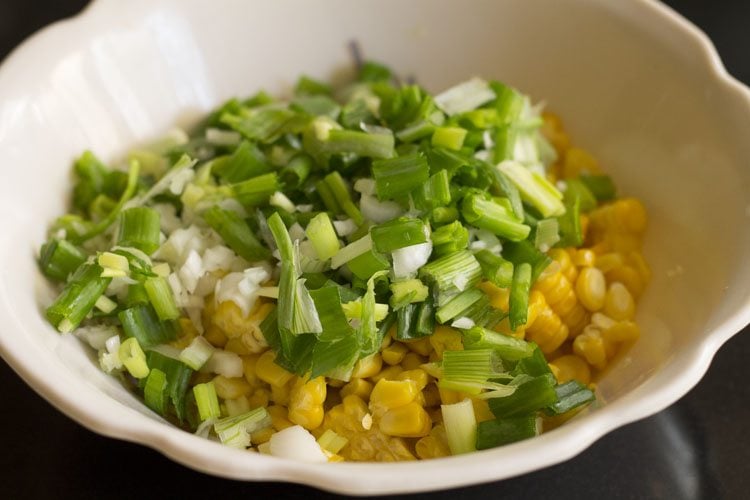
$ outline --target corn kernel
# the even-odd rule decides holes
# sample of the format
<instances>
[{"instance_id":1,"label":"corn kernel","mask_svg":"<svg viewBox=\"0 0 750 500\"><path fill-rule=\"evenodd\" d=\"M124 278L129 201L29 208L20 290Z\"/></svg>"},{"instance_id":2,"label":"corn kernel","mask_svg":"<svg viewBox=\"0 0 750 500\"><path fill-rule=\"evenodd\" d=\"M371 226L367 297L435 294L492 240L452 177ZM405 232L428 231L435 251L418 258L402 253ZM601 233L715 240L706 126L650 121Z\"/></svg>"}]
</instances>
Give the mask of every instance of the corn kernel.
<instances>
[{"instance_id":1,"label":"corn kernel","mask_svg":"<svg viewBox=\"0 0 750 500\"><path fill-rule=\"evenodd\" d=\"M486 400L482 399L475 398L471 398L472 405L477 423L492 420L496 418L490 409L488 404Z\"/></svg>"},{"instance_id":2,"label":"corn kernel","mask_svg":"<svg viewBox=\"0 0 750 500\"><path fill-rule=\"evenodd\" d=\"M256 367L259 356L255 354L249 354L251 355L242 356L243 364L243 371L245 379L249 383L251 387L258 387L261 382L256 373Z\"/></svg>"},{"instance_id":3,"label":"corn kernel","mask_svg":"<svg viewBox=\"0 0 750 500\"><path fill-rule=\"evenodd\" d=\"M426 387L430 380L428 374L423 370L418 368L413 370L403 371L396 376L397 380L409 380L413 381L416 385L418 390L421 391Z\"/></svg>"},{"instance_id":4,"label":"corn kernel","mask_svg":"<svg viewBox=\"0 0 750 500\"><path fill-rule=\"evenodd\" d=\"M441 388L439 386L439 391L441 402L441 404L445 405L457 403L463 401L465 397L464 393L447 389Z\"/></svg>"},{"instance_id":5,"label":"corn kernel","mask_svg":"<svg viewBox=\"0 0 750 500\"><path fill-rule=\"evenodd\" d=\"M643 291L645 285L639 272L633 267L628 265L624 265L617 268L613 269L606 273L607 281L610 282L619 282L626 286L633 297L639 297Z\"/></svg>"},{"instance_id":6,"label":"corn kernel","mask_svg":"<svg viewBox=\"0 0 750 500\"><path fill-rule=\"evenodd\" d=\"M251 434L251 443L256 446L263 443L267 443L271 437L276 431L273 427L266 427L268 428L261 429Z\"/></svg>"},{"instance_id":7,"label":"corn kernel","mask_svg":"<svg viewBox=\"0 0 750 500\"><path fill-rule=\"evenodd\" d=\"M276 355L272 350L268 350L261 355L258 359L255 367L258 378L271 385L279 387L284 385L295 376L274 362Z\"/></svg>"},{"instance_id":8,"label":"corn kernel","mask_svg":"<svg viewBox=\"0 0 750 500\"><path fill-rule=\"evenodd\" d=\"M403 359L408 351L408 348L404 344L400 343L393 343L381 351L381 356L384 362L390 365L395 365L400 363Z\"/></svg>"},{"instance_id":9,"label":"corn kernel","mask_svg":"<svg viewBox=\"0 0 750 500\"><path fill-rule=\"evenodd\" d=\"M212 323L205 328L204 334L204 338L211 344L216 347L223 348L226 344L228 340L226 336L222 330Z\"/></svg>"},{"instance_id":10,"label":"corn kernel","mask_svg":"<svg viewBox=\"0 0 750 500\"><path fill-rule=\"evenodd\" d=\"M269 392L262 388L257 388L248 398L251 409L262 407L267 407L269 403Z\"/></svg>"},{"instance_id":11,"label":"corn kernel","mask_svg":"<svg viewBox=\"0 0 750 500\"><path fill-rule=\"evenodd\" d=\"M398 437L420 437L428 435L432 426L431 420L425 409L414 401L405 405L390 409L383 414L378 424L379 429L385 434Z\"/></svg>"},{"instance_id":12,"label":"corn kernel","mask_svg":"<svg viewBox=\"0 0 750 500\"><path fill-rule=\"evenodd\" d=\"M444 351L449 350L455 351L458 350L463 350L462 336L460 332L453 328L442 325L440 325L435 328L434 333L430 336L428 338L431 345L439 360L442 359Z\"/></svg>"},{"instance_id":13,"label":"corn kernel","mask_svg":"<svg viewBox=\"0 0 750 500\"><path fill-rule=\"evenodd\" d=\"M592 250L585 248L581 248L576 251L573 257L573 262L576 266L581 267L594 267L596 259L596 254Z\"/></svg>"},{"instance_id":14,"label":"corn kernel","mask_svg":"<svg viewBox=\"0 0 750 500\"><path fill-rule=\"evenodd\" d=\"M640 335L640 330L637 324L632 321L622 321L616 323L609 328L602 330L602 335L606 341L613 342L628 342L637 340Z\"/></svg>"},{"instance_id":15,"label":"corn kernel","mask_svg":"<svg viewBox=\"0 0 750 500\"><path fill-rule=\"evenodd\" d=\"M242 396L235 399L226 399L224 402L227 412L230 417L242 414L247 412L251 410L250 402L246 396Z\"/></svg>"},{"instance_id":16,"label":"corn kernel","mask_svg":"<svg viewBox=\"0 0 750 500\"><path fill-rule=\"evenodd\" d=\"M233 352L240 355L247 355L253 352L246 346L241 337L236 337L234 338L229 338L224 348L227 351Z\"/></svg>"},{"instance_id":17,"label":"corn kernel","mask_svg":"<svg viewBox=\"0 0 750 500\"><path fill-rule=\"evenodd\" d=\"M397 378L398 374L402 372L402 368L398 365L393 365L395 366L390 366L382 370L378 373L370 378L373 382L377 383L382 379L393 380Z\"/></svg>"},{"instance_id":18,"label":"corn kernel","mask_svg":"<svg viewBox=\"0 0 750 500\"><path fill-rule=\"evenodd\" d=\"M402 360L401 365L404 370L410 370L418 368L424 363L426 362L425 358L416 353L412 352L407 352Z\"/></svg>"},{"instance_id":19,"label":"corn kernel","mask_svg":"<svg viewBox=\"0 0 750 500\"><path fill-rule=\"evenodd\" d=\"M608 316L615 320L632 320L635 314L635 305L634 300L630 292L622 283L616 282L610 284L606 294L605 304L603 312Z\"/></svg>"},{"instance_id":20,"label":"corn kernel","mask_svg":"<svg viewBox=\"0 0 750 500\"><path fill-rule=\"evenodd\" d=\"M367 378L376 374L381 370L382 364L382 358L379 352L358 360L355 365L351 376L357 378Z\"/></svg>"},{"instance_id":21,"label":"corn kernel","mask_svg":"<svg viewBox=\"0 0 750 500\"><path fill-rule=\"evenodd\" d=\"M604 307L606 292L606 281L603 273L598 269L594 267L588 267L581 270L576 281L576 294L578 299L583 306L590 311L597 311Z\"/></svg>"},{"instance_id":22,"label":"corn kernel","mask_svg":"<svg viewBox=\"0 0 750 500\"><path fill-rule=\"evenodd\" d=\"M317 377L308 381L298 378L290 392L288 407L288 417L290 421L303 427L308 430L317 428L321 425L324 415L323 404L326 397L326 383L324 377Z\"/></svg>"},{"instance_id":23,"label":"corn kernel","mask_svg":"<svg viewBox=\"0 0 750 500\"><path fill-rule=\"evenodd\" d=\"M436 384L434 383L429 384L423 389L422 394L424 398L424 407L431 407L439 405L441 401L440 393Z\"/></svg>"},{"instance_id":24,"label":"corn kernel","mask_svg":"<svg viewBox=\"0 0 750 500\"><path fill-rule=\"evenodd\" d=\"M419 390L415 382L411 380L391 380L381 379L374 387L370 395L369 407L375 412L384 409L390 409L405 405L413 401L416 397Z\"/></svg>"},{"instance_id":25,"label":"corn kernel","mask_svg":"<svg viewBox=\"0 0 750 500\"><path fill-rule=\"evenodd\" d=\"M558 357L549 363L558 382L562 384L571 380L577 380L586 386L590 381L591 376L589 366L584 360L577 356L572 354Z\"/></svg>"},{"instance_id":26,"label":"corn kernel","mask_svg":"<svg viewBox=\"0 0 750 500\"><path fill-rule=\"evenodd\" d=\"M429 337L425 337L415 340L401 341L406 345L408 349L419 354L423 356L428 356L432 350L432 345L430 344Z\"/></svg>"},{"instance_id":27,"label":"corn kernel","mask_svg":"<svg viewBox=\"0 0 750 500\"><path fill-rule=\"evenodd\" d=\"M612 252L610 253L605 253L597 256L595 262L595 266L599 269L604 273L620 267L624 265L624 258L621 253Z\"/></svg>"},{"instance_id":28,"label":"corn kernel","mask_svg":"<svg viewBox=\"0 0 750 500\"><path fill-rule=\"evenodd\" d=\"M218 374L213 380L217 395L220 399L235 399L250 394L252 388L244 378L227 378Z\"/></svg>"},{"instance_id":29,"label":"corn kernel","mask_svg":"<svg viewBox=\"0 0 750 500\"><path fill-rule=\"evenodd\" d=\"M509 288L500 288L488 281L483 281L478 286L490 298L490 304L493 308L508 311L509 305Z\"/></svg>"},{"instance_id":30,"label":"corn kernel","mask_svg":"<svg viewBox=\"0 0 750 500\"><path fill-rule=\"evenodd\" d=\"M271 394L270 398L275 404L287 406L288 405L290 396L290 391L289 382L285 385L281 386L271 385Z\"/></svg>"},{"instance_id":31,"label":"corn kernel","mask_svg":"<svg viewBox=\"0 0 750 500\"><path fill-rule=\"evenodd\" d=\"M287 409L282 406L276 405L268 406L267 410L272 422L272 427L277 431L279 431L294 425L288 418L288 414Z\"/></svg>"},{"instance_id":32,"label":"corn kernel","mask_svg":"<svg viewBox=\"0 0 750 500\"><path fill-rule=\"evenodd\" d=\"M365 379L356 378L352 378L349 383L348 383L341 388L340 393L342 398L352 394L368 401L373 388L373 384Z\"/></svg>"},{"instance_id":33,"label":"corn kernel","mask_svg":"<svg viewBox=\"0 0 750 500\"><path fill-rule=\"evenodd\" d=\"M607 357L604 341L598 329L591 327L586 327L581 335L575 338L573 345L574 353L578 356L585 359L589 364L600 370L605 368Z\"/></svg>"}]
</instances>

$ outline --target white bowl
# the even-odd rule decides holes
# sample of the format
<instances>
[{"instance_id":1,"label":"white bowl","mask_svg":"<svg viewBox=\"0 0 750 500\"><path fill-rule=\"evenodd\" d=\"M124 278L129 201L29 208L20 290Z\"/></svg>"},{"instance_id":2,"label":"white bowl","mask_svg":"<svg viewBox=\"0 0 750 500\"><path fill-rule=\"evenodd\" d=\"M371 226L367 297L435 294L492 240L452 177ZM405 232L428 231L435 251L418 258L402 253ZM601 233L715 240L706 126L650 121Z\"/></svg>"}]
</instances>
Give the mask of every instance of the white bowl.
<instances>
[{"instance_id":1,"label":"white bowl","mask_svg":"<svg viewBox=\"0 0 750 500\"><path fill-rule=\"evenodd\" d=\"M502 479L569 459L612 429L654 413L674 402L698 382L718 347L750 320L750 232L745 230L750 212L750 93L726 73L707 37L663 5L648 1L600 2L591 0L523 1L382 0L309 2L271 1L100 0L78 17L43 30L13 53L0 70L0 225L3 237L0 243L0 354L30 385L63 412L96 432L150 446L179 462L199 470L235 479L295 481L342 493L363 494L423 491ZM226 448L176 429L154 415L116 381L102 373L86 348L75 337L58 335L39 313L52 292L38 273L34 257L50 220L66 208L71 159L88 147L107 159L119 158L129 147L166 131L175 121L186 126L231 95L246 95L261 88L283 93L301 73L327 79L350 63L347 43L356 38L367 56L393 66L399 73L413 75L433 92L475 74L504 80L549 103L563 118L575 142L592 151L615 178L621 192L643 198L652 220L645 251L655 274L638 310L643 338L598 386L603 406L541 437L496 449L451 458L415 463L310 465Z\"/></svg>"}]
</instances>

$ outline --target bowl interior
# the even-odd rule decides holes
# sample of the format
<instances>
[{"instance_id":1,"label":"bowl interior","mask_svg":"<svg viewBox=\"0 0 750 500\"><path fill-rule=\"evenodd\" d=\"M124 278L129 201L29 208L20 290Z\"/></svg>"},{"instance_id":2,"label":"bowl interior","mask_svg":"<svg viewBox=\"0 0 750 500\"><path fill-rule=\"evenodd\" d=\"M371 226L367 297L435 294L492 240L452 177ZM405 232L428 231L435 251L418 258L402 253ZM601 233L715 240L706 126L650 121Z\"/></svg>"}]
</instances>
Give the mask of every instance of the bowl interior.
<instances>
[{"instance_id":1,"label":"bowl interior","mask_svg":"<svg viewBox=\"0 0 750 500\"><path fill-rule=\"evenodd\" d=\"M3 280L0 284L1 349L13 366L52 402L99 431L138 440L105 423L130 411L137 423L159 421L114 380L100 372L94 358L73 338L62 338L45 323L39 311L52 295L35 268L34 257L49 222L67 207L71 160L86 148L109 160L117 160L132 146L157 136L176 123L187 127L224 99L262 89L283 95L301 73L322 79L345 78L350 65L349 42L356 39L365 56L389 64L400 74L410 76L434 92L475 75L503 80L545 102L562 117L574 143L592 152L615 180L621 193L642 198L651 216L645 251L654 276L638 308L642 339L599 384L599 396L607 404L552 434L589 431L588 443L606 429L663 408L695 383L718 345L746 322L750 282L750 235L742 230L750 213L748 162L750 145L742 136L750 127L750 108L746 95L717 78L700 39L666 20L664 12L648 3L522 0L454 2L446 0L327 2L251 2L227 0L218 8L197 0L154 2L99 2L79 20L44 32L9 60L0 75L0 211L5 236L0 243ZM463 478L435 478L421 472L401 485L401 489L421 489L493 479L539 467L534 442L483 453L496 461L528 451L527 456L504 472L467 473ZM252 473L237 467L214 472L245 478L284 473L258 467ZM375 479L356 478L357 492L382 492L389 489ZM194 466L210 470L198 444L194 455L176 457ZM296 479L348 492L352 487L304 476ZM550 462L572 454L552 445ZM675 380L692 372L682 385Z\"/></svg>"}]
</instances>

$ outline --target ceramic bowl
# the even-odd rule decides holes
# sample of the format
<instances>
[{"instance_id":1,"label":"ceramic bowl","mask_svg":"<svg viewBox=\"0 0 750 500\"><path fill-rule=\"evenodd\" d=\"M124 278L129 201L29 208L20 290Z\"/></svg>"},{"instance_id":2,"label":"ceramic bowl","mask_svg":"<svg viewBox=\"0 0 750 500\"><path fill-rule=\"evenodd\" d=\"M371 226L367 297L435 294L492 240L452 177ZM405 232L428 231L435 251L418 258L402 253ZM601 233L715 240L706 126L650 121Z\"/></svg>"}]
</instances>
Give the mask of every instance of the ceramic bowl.
<instances>
[{"instance_id":1,"label":"ceramic bowl","mask_svg":"<svg viewBox=\"0 0 750 500\"><path fill-rule=\"evenodd\" d=\"M727 74L707 37L666 7L652 1L600 2L589 0L419 0L301 1L99 0L77 17L44 29L17 49L0 68L0 274L0 353L25 381L58 409L97 433L146 445L194 469L235 479L293 481L347 494L410 492L459 486L510 477L568 459L611 430L654 413L673 403L698 382L719 346L750 321L750 142L750 92ZM71 159L88 147L107 160L119 159L132 146L157 136L176 123L187 127L226 98L263 89L284 94L301 73L324 79L340 76L351 65L348 44L356 39L367 57L385 62L435 92L474 75L503 80L548 103L563 118L574 141L596 155L624 193L642 198L651 216L645 251L654 275L640 305L638 317L643 337L597 386L601 405L551 433L512 445L458 457L413 463L354 463L311 465L227 448L174 428L151 412L117 381L101 372L91 352L74 337L58 335L44 320L41 310L53 293L37 271L34 257L50 220L67 208Z\"/></svg>"}]
</instances>

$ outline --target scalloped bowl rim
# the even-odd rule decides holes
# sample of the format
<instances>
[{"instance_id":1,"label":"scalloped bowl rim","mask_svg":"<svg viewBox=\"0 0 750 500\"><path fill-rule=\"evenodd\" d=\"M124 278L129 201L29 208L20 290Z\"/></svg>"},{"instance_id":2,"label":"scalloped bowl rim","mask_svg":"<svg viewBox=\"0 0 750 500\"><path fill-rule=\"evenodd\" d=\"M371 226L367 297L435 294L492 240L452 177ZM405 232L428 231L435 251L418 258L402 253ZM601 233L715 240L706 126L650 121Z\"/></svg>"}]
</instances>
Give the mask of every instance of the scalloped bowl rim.
<instances>
[{"instance_id":1,"label":"scalloped bowl rim","mask_svg":"<svg viewBox=\"0 0 750 500\"><path fill-rule=\"evenodd\" d=\"M322 464L314 465L234 450L191 435L157 420L142 418L133 421L109 419L100 411L85 404L87 397L100 397L93 388L86 387L74 397L62 384L50 383L29 354L14 340L14 336L0 333L0 354L25 382L67 416L99 434L145 445L188 467L227 478L258 481L266 480L295 482L345 494L392 494L463 486L507 478L562 462L580 453L605 434L619 427L654 414L672 404L696 385L706 371L714 355L725 342L750 322L750 305L738 310L684 354L679 376L674 376L664 385L634 400L632 392L607 405L607 411L595 412L582 421L572 421L562 429L550 432L531 440L503 447L508 455L524 456L527 449L545 448L545 453L536 455L533 462L521 460L506 461L489 475L474 464L492 464L492 450L425 462L388 464L358 463ZM699 43L701 63L725 92L731 93L750 110L750 90L727 73L714 46L705 33L665 5L649 0L637 0L630 7L654 18L673 34ZM97 0L73 17L47 26L26 40L7 57L0 68L0 96L5 90L3 77L21 71L25 61L55 49L56 42L84 29L87 23L107 17L109 8L116 2ZM8 325L13 316L0 287L0 324ZM439 467L453 472L444 476L437 473ZM402 482L389 480L385 478L401 478Z\"/></svg>"}]
</instances>

